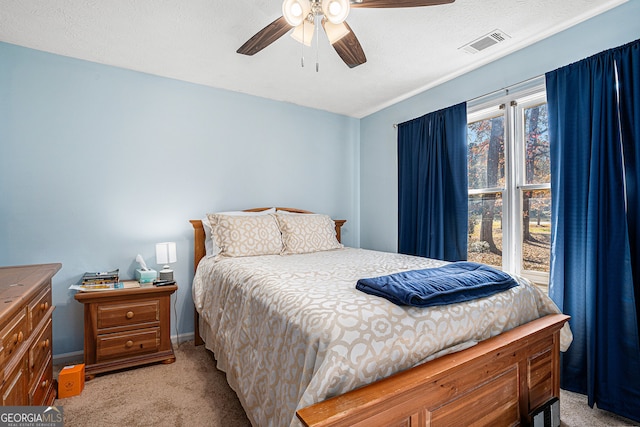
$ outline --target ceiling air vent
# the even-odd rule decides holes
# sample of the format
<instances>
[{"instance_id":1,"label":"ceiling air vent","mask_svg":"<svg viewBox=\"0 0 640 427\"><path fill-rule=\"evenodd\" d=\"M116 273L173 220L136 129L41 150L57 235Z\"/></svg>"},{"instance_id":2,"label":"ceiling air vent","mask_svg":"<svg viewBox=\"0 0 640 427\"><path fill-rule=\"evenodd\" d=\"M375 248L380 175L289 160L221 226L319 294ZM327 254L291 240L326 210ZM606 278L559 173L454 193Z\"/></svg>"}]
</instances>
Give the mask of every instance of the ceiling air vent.
<instances>
[{"instance_id":1,"label":"ceiling air vent","mask_svg":"<svg viewBox=\"0 0 640 427\"><path fill-rule=\"evenodd\" d=\"M496 44L506 40L511 37L499 29L497 29L459 48L465 51L465 52L474 54Z\"/></svg>"}]
</instances>

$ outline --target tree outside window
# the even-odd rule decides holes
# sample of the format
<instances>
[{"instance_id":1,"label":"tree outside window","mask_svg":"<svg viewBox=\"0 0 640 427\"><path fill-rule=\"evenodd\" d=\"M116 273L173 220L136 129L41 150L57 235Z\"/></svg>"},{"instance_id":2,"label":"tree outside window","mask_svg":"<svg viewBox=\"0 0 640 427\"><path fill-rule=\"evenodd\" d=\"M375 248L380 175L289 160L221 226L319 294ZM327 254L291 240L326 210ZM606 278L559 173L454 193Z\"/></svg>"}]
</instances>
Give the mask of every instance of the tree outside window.
<instances>
[{"instance_id":1,"label":"tree outside window","mask_svg":"<svg viewBox=\"0 0 640 427\"><path fill-rule=\"evenodd\" d=\"M467 131L468 151L469 213L468 260L497 266L507 271L528 276L538 283L545 283L548 279L550 251L550 233L551 197L547 106L543 90L522 98L502 99L504 103L471 112Z\"/></svg>"}]
</instances>

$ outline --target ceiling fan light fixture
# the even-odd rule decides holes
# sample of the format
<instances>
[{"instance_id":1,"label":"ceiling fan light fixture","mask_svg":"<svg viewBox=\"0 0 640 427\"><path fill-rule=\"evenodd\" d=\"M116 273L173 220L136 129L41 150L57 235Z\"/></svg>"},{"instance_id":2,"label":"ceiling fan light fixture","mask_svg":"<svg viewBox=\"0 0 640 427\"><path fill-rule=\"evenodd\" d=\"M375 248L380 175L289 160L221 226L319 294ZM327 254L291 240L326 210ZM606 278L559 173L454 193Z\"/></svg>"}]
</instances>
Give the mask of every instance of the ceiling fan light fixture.
<instances>
[{"instance_id":1,"label":"ceiling fan light fixture","mask_svg":"<svg viewBox=\"0 0 640 427\"><path fill-rule=\"evenodd\" d=\"M322 12L328 21L334 24L340 24L344 22L348 15L350 10L350 4L349 0L322 0L321 6Z\"/></svg>"},{"instance_id":2,"label":"ceiling fan light fixture","mask_svg":"<svg viewBox=\"0 0 640 427\"><path fill-rule=\"evenodd\" d=\"M305 20L303 23L294 28L293 32L291 33L291 37L297 41L307 46L311 46L311 43L313 38L315 25L311 22Z\"/></svg>"},{"instance_id":3,"label":"ceiling fan light fixture","mask_svg":"<svg viewBox=\"0 0 640 427\"><path fill-rule=\"evenodd\" d=\"M323 24L327 37L332 45L347 35L351 31L347 27L343 22L339 24L334 24L329 21L325 21Z\"/></svg>"},{"instance_id":4,"label":"ceiling fan light fixture","mask_svg":"<svg viewBox=\"0 0 640 427\"><path fill-rule=\"evenodd\" d=\"M297 27L304 21L311 10L311 4L309 0L284 0L282 6L282 12L285 19L287 23L293 27Z\"/></svg>"}]
</instances>

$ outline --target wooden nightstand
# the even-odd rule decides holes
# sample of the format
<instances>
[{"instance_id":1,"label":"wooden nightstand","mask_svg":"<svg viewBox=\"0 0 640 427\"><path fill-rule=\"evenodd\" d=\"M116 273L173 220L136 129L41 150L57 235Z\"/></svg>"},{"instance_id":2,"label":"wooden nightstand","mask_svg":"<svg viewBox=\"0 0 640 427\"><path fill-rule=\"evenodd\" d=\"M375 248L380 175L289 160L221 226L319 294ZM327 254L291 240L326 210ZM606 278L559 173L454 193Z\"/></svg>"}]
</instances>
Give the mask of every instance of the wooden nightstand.
<instances>
[{"instance_id":1,"label":"wooden nightstand","mask_svg":"<svg viewBox=\"0 0 640 427\"><path fill-rule=\"evenodd\" d=\"M158 287L148 286L137 288L75 293L75 299L84 304L84 349L85 377L89 380L98 374L155 362L171 363L175 361L170 335L170 312L171 296L177 289L176 284Z\"/></svg>"}]
</instances>

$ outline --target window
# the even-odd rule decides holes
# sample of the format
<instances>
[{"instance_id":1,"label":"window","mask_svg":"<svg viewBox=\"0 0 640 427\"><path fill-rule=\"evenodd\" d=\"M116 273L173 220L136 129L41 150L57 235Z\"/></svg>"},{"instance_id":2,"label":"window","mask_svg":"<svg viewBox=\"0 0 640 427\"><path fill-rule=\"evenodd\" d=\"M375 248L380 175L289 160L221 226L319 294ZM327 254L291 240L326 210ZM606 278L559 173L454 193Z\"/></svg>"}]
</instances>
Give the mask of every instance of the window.
<instances>
[{"instance_id":1,"label":"window","mask_svg":"<svg viewBox=\"0 0 640 427\"><path fill-rule=\"evenodd\" d=\"M548 284L550 254L551 210L551 196L547 105L543 82L511 94L470 104L468 115L468 170L469 186L468 195L469 223L468 260L492 265L512 273L520 274L539 284Z\"/></svg>"}]
</instances>

